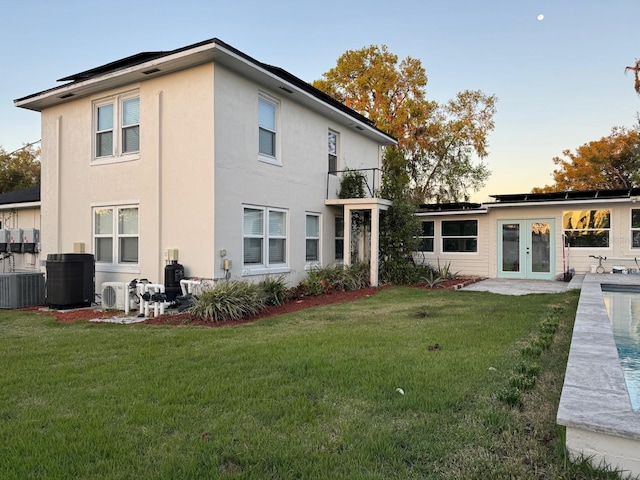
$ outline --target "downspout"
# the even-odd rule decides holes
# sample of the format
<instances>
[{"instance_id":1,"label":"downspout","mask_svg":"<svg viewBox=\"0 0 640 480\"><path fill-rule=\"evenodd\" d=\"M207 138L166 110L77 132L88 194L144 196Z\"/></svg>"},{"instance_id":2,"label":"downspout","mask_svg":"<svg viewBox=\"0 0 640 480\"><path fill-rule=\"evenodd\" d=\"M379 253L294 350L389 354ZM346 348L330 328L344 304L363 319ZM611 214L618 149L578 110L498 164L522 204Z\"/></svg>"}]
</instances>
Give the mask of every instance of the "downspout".
<instances>
[{"instance_id":1,"label":"downspout","mask_svg":"<svg viewBox=\"0 0 640 480\"><path fill-rule=\"evenodd\" d=\"M163 171L162 166L163 161L162 142L162 91L158 91L156 99L157 117L157 147L158 157L157 200L158 235L158 243L157 247L158 257L158 268L157 277L159 281L164 281L163 269L164 271L162 250L163 240L162 204L162 191L163 193L162 176Z\"/></svg>"},{"instance_id":2,"label":"downspout","mask_svg":"<svg viewBox=\"0 0 640 480\"><path fill-rule=\"evenodd\" d=\"M57 223L56 230L56 253L62 253L62 243L61 236L62 232L61 219L61 207L62 203L61 198L61 164L60 160L61 156L61 138L62 134L61 129L62 116L59 116L56 121L56 133L57 141L55 157L56 179L56 223Z\"/></svg>"}]
</instances>

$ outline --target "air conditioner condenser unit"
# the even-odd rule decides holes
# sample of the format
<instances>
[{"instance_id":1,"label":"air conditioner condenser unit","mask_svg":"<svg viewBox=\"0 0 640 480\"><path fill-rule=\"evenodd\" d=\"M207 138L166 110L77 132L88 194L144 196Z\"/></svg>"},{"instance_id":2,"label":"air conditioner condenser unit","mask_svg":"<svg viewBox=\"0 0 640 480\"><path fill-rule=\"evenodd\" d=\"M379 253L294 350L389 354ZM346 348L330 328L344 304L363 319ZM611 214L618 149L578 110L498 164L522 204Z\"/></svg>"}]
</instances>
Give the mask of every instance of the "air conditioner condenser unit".
<instances>
[{"instance_id":1,"label":"air conditioner condenser unit","mask_svg":"<svg viewBox=\"0 0 640 480\"><path fill-rule=\"evenodd\" d=\"M106 282L101 285L102 296L101 294L102 304L102 310L108 310L113 309L118 310L122 310L127 314L129 313L130 303L129 284L125 282Z\"/></svg>"}]
</instances>

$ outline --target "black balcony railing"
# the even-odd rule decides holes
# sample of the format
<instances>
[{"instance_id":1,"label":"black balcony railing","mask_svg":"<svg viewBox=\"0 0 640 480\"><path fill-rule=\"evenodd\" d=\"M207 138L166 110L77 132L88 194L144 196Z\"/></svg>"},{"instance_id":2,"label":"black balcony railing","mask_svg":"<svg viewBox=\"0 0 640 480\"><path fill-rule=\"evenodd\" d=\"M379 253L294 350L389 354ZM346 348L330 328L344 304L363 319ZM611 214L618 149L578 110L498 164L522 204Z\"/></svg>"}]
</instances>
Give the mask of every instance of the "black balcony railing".
<instances>
[{"instance_id":1,"label":"black balcony railing","mask_svg":"<svg viewBox=\"0 0 640 480\"><path fill-rule=\"evenodd\" d=\"M367 169L352 169L328 172L327 177L327 187L326 198L330 199L367 198L379 198L383 179L387 173L378 168L371 168Z\"/></svg>"}]
</instances>

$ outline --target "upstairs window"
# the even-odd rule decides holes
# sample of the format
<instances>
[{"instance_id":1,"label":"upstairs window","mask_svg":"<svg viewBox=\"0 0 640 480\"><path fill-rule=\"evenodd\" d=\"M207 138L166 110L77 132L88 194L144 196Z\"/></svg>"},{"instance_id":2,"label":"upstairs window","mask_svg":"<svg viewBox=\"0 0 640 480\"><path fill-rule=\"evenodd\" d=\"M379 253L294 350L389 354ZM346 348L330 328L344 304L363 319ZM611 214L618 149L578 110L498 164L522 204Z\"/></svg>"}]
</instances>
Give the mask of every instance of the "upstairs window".
<instances>
[{"instance_id":1,"label":"upstairs window","mask_svg":"<svg viewBox=\"0 0 640 480\"><path fill-rule=\"evenodd\" d=\"M277 162L277 102L260 95L258 102L258 117L259 143L258 147L260 159L272 163Z\"/></svg>"},{"instance_id":2,"label":"upstairs window","mask_svg":"<svg viewBox=\"0 0 640 480\"><path fill-rule=\"evenodd\" d=\"M135 98L127 99L122 102L122 152L125 153L135 152L139 151L139 142L140 138L139 134L140 126L140 103L139 98Z\"/></svg>"},{"instance_id":3,"label":"upstairs window","mask_svg":"<svg viewBox=\"0 0 640 480\"><path fill-rule=\"evenodd\" d=\"M563 230L567 243L569 247L588 248L609 247L610 229L610 210L586 210L584 211L567 211L563 212Z\"/></svg>"},{"instance_id":4,"label":"upstairs window","mask_svg":"<svg viewBox=\"0 0 640 480\"><path fill-rule=\"evenodd\" d=\"M338 141L339 137L337 133L333 131L329 130L328 135L328 172L335 175L337 174L338 166Z\"/></svg>"},{"instance_id":5,"label":"upstairs window","mask_svg":"<svg viewBox=\"0 0 640 480\"><path fill-rule=\"evenodd\" d=\"M127 94L106 98L94 103L94 160L114 160L131 159L132 154L138 153L140 149L140 98L136 95Z\"/></svg>"},{"instance_id":6,"label":"upstairs window","mask_svg":"<svg viewBox=\"0 0 640 480\"><path fill-rule=\"evenodd\" d=\"M113 140L114 134L113 129L114 121L113 116L114 108L113 104L98 106L97 111L96 151L96 157L100 157L113 156Z\"/></svg>"}]
</instances>

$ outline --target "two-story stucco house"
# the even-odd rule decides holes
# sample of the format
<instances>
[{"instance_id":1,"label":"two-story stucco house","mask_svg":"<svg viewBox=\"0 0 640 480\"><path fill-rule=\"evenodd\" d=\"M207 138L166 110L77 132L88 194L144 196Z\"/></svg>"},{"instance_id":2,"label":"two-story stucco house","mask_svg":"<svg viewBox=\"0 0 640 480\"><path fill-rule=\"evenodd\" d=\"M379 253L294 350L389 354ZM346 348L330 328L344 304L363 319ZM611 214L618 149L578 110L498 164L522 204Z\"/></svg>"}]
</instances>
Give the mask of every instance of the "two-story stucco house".
<instances>
[{"instance_id":1,"label":"two-story stucco house","mask_svg":"<svg viewBox=\"0 0 640 480\"><path fill-rule=\"evenodd\" d=\"M313 266L343 261L342 250L351 241L348 217L354 208L373 211L370 244L373 283L377 283L377 213L389 205L382 199L336 199L341 170L365 168L373 181L380 166L384 146L395 144L395 139L375 128L370 121L282 69L261 63L216 38L171 51L142 53L61 79L62 85L15 100L15 106L41 112L42 136L42 258L49 254L83 251L95 255L96 286L106 281L128 281L139 277L161 282L166 263L177 258L188 277L260 279L265 275L285 275L290 285L299 282Z\"/></svg>"}]
</instances>

